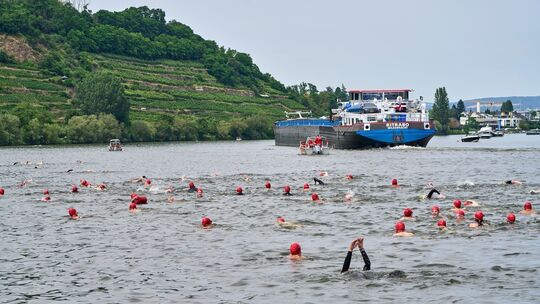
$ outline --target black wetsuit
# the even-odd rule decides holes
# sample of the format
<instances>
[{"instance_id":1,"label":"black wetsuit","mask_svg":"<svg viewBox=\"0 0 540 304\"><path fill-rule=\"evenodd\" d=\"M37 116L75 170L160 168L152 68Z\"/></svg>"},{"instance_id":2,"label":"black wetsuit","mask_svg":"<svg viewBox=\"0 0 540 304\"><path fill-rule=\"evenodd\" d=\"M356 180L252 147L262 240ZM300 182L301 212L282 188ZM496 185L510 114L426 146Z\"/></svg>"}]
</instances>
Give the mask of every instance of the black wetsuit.
<instances>
[{"instance_id":1,"label":"black wetsuit","mask_svg":"<svg viewBox=\"0 0 540 304\"><path fill-rule=\"evenodd\" d=\"M315 185L317 184L324 185L324 182L321 180L315 177L313 179L315 183Z\"/></svg>"},{"instance_id":2,"label":"black wetsuit","mask_svg":"<svg viewBox=\"0 0 540 304\"><path fill-rule=\"evenodd\" d=\"M289 192L284 192L283 195L289 196L293 195Z\"/></svg>"},{"instance_id":3,"label":"black wetsuit","mask_svg":"<svg viewBox=\"0 0 540 304\"><path fill-rule=\"evenodd\" d=\"M437 191L434 187L429 193L427 196L428 199L431 199L433 194L436 193L439 195L441 194L439 193L441 192Z\"/></svg>"},{"instance_id":4,"label":"black wetsuit","mask_svg":"<svg viewBox=\"0 0 540 304\"><path fill-rule=\"evenodd\" d=\"M367 254L363 248L361 248L360 251L365 264L363 268L364 271L369 270L370 270L371 266L371 264L369 258ZM352 255L352 251L348 251L347 255L342 268L342 273L348 271L350 266Z\"/></svg>"},{"instance_id":5,"label":"black wetsuit","mask_svg":"<svg viewBox=\"0 0 540 304\"><path fill-rule=\"evenodd\" d=\"M197 192L198 188L194 187L193 188L189 188L188 191L189 192Z\"/></svg>"},{"instance_id":6,"label":"black wetsuit","mask_svg":"<svg viewBox=\"0 0 540 304\"><path fill-rule=\"evenodd\" d=\"M512 180L508 180L504 182L507 184L512 184Z\"/></svg>"}]
</instances>

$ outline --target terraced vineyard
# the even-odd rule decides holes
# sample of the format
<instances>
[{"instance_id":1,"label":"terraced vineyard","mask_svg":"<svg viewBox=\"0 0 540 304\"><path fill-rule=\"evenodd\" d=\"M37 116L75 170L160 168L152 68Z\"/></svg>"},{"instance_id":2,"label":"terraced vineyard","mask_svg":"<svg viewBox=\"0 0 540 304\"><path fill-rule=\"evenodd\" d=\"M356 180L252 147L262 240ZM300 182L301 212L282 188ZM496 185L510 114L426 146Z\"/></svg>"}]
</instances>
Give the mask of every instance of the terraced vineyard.
<instances>
[{"instance_id":1,"label":"terraced vineyard","mask_svg":"<svg viewBox=\"0 0 540 304\"><path fill-rule=\"evenodd\" d=\"M228 88L217 82L215 78L208 74L202 65L196 62L164 60L160 61L146 61L117 56L92 54L91 57L97 67L107 71L123 79L127 96L131 102L131 119L140 119L148 121L156 121L161 119L163 115L195 115L199 117L210 116L216 118L226 118L234 116L246 116L261 114L274 119L279 119L283 117L283 112L298 109L306 109L302 105L295 101L279 95L279 93L268 87L264 88L267 97L256 96L252 91L245 89L234 89Z\"/></svg>"},{"instance_id":2,"label":"terraced vineyard","mask_svg":"<svg viewBox=\"0 0 540 304\"><path fill-rule=\"evenodd\" d=\"M261 114L274 119L282 119L284 111L306 109L301 104L284 96L269 87L265 88L265 97L257 96L250 90L229 88L217 82L215 78L208 74L202 65L196 62L164 60L160 61L145 61L121 56L88 54L97 70L105 70L121 78L124 84L126 95L131 103L130 120L160 121L164 116L179 115L190 115L200 117L211 117L219 119L227 119L231 117L242 117ZM13 109L18 103L28 101L51 112L56 120L63 120L66 110L72 109L73 91L64 86L60 78L44 76L35 66L20 65L0 65L0 111Z\"/></svg>"}]
</instances>

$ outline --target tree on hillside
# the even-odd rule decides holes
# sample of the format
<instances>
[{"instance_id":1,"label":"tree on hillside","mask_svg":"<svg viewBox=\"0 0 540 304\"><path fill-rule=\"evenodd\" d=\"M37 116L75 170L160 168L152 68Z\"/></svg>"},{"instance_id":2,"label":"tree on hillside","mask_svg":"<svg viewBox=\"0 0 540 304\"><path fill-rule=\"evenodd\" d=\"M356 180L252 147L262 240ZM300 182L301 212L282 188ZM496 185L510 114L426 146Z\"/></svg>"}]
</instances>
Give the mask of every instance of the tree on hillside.
<instances>
[{"instance_id":1,"label":"tree on hillside","mask_svg":"<svg viewBox=\"0 0 540 304\"><path fill-rule=\"evenodd\" d=\"M94 73L87 77L77 86L76 95L76 102L80 107L83 113L87 115L105 113L114 115L118 121L128 123L129 107L129 102L124 95L124 89L119 78L118 78L106 73Z\"/></svg>"},{"instance_id":2,"label":"tree on hillside","mask_svg":"<svg viewBox=\"0 0 540 304\"><path fill-rule=\"evenodd\" d=\"M437 88L435 95L435 101L432 110L432 115L431 115L433 119L439 121L441 125L441 130L437 130L441 132L441 133L446 134L448 127L449 113L450 111L449 106L449 102L447 93L445 87Z\"/></svg>"},{"instance_id":3,"label":"tree on hillside","mask_svg":"<svg viewBox=\"0 0 540 304\"><path fill-rule=\"evenodd\" d=\"M508 113L513 112L513 105L511 101L512 100L508 100L504 102L503 102L501 106L501 112L505 112Z\"/></svg>"}]
</instances>

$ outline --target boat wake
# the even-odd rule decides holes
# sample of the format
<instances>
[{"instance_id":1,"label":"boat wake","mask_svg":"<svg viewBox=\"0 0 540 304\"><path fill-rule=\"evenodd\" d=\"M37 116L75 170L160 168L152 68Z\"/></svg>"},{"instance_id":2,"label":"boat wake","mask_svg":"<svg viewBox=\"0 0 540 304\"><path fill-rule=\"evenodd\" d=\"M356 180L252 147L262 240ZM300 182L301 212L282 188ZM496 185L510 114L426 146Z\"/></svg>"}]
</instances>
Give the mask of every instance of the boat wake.
<instances>
[{"instance_id":1,"label":"boat wake","mask_svg":"<svg viewBox=\"0 0 540 304\"><path fill-rule=\"evenodd\" d=\"M389 149L394 150L425 150L428 148L424 147L412 146L403 145L399 145L399 146L390 147Z\"/></svg>"}]
</instances>

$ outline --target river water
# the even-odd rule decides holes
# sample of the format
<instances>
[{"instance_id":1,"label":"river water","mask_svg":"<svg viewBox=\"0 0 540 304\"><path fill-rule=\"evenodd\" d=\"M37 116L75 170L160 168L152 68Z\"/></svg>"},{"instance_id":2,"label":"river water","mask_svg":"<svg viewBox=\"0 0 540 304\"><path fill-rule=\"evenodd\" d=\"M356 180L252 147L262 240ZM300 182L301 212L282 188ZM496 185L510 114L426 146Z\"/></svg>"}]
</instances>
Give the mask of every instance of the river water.
<instances>
[{"instance_id":1,"label":"river water","mask_svg":"<svg viewBox=\"0 0 540 304\"><path fill-rule=\"evenodd\" d=\"M274 146L273 141L215 142L127 145L124 152L109 152L102 146L0 148L0 185L7 191L0 199L0 303L43 303L57 301L88 303L323 303L332 302L537 303L540 296L540 221L536 216L517 215L516 225L505 224L506 213L520 211L525 200L532 200L534 207L539 208L538 195L530 194L531 189L540 189L540 137L520 134L461 144L458 136L435 137L427 148L398 148L357 151L332 150L329 156L299 156L296 148ZM363 273L360 252L353 252L352 272L339 274L350 241L359 236L365 237L365 248L371 260L372 270ZM407 222L407 229L416 234L409 238L392 237L393 227L405 207L413 208L416 222ZM455 198L478 201L480 208L468 208L465 221L457 222L450 209ZM87 188L76 194L70 193L70 185L84 178L93 183L106 182L108 189L102 192ZM146 195L150 202L136 214L128 213L129 195L134 191ZM439 204L451 231L440 233L430 213L432 204ZM432 182L448 198L428 201L421 199L427 182ZM482 209L489 226L473 229L467 227L476 209ZM306 259L294 262L287 258L289 244L299 241ZM149 192L129 180L142 175L150 177L155 188ZM320 196L323 204L314 204L301 188L307 181ZM189 178L205 190L203 199L185 191ZM287 229L274 225L278 215L303 226L296 229ZM216 225L211 229L200 229L201 216L210 216ZM68 219L66 209L74 206L82 217L78 221ZM169 204L163 188L173 185L175 202ZM323 170L329 175L320 178L327 184L314 186L312 178ZM48 188L53 199L49 202L39 202L43 188ZM285 184L291 185L294 196L280 195ZM524 181L524 185L503 185L508 178ZM349 189L355 193L352 203L343 198ZM399 179L400 188L388 187L392 178ZM246 195L233 195L237 186L243 186ZM274 185L270 192L263 189L266 178ZM30 180L25 187L16 187L22 180ZM353 174L354 180L345 180L345 174Z\"/></svg>"}]
</instances>

